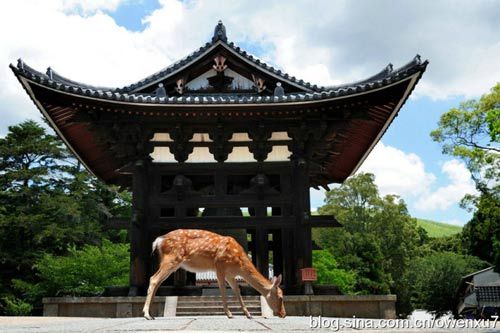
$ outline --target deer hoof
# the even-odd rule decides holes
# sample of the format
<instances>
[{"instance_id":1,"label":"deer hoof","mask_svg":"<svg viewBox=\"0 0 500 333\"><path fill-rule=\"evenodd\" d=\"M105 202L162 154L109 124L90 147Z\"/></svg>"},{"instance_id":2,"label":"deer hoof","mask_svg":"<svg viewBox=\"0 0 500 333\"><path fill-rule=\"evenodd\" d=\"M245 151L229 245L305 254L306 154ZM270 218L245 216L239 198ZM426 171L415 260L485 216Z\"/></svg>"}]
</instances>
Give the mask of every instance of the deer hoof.
<instances>
[{"instance_id":1,"label":"deer hoof","mask_svg":"<svg viewBox=\"0 0 500 333\"><path fill-rule=\"evenodd\" d=\"M247 313L245 314L248 319L252 319L253 318L251 314L249 313Z\"/></svg>"},{"instance_id":2,"label":"deer hoof","mask_svg":"<svg viewBox=\"0 0 500 333\"><path fill-rule=\"evenodd\" d=\"M229 311L227 312L226 313L226 314L229 319L233 318L233 316L231 312Z\"/></svg>"},{"instance_id":3,"label":"deer hoof","mask_svg":"<svg viewBox=\"0 0 500 333\"><path fill-rule=\"evenodd\" d=\"M148 320L154 320L155 318L149 314L144 314L144 318Z\"/></svg>"}]
</instances>

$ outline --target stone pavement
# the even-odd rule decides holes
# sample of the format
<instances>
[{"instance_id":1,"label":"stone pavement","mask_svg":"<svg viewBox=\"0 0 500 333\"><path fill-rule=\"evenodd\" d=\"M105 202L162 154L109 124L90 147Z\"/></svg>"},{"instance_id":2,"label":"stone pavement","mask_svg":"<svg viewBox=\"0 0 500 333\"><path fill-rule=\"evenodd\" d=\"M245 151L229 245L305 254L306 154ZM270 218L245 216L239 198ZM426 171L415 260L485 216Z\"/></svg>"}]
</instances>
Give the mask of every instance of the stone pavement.
<instances>
[{"instance_id":1,"label":"stone pavement","mask_svg":"<svg viewBox=\"0 0 500 333\"><path fill-rule=\"evenodd\" d=\"M121 319L58 317L0 317L0 333L31 333L52 332L57 333L104 332L108 333L127 332L155 333L181 331L186 333L191 332L290 332L298 333L303 332L330 332L337 331L338 326L317 328L318 322L312 322L310 317L265 318L259 317L249 320L243 317L236 317L230 320L223 316L207 316L203 317L162 317L152 321L148 321L142 318L125 318ZM421 330L417 328L397 329L391 329L392 332L471 332L475 331L488 332L500 332L500 324L494 328L491 322L488 326L471 325L467 328L444 328L441 323L437 328ZM369 325L379 325L381 320L356 319L358 327L339 328L340 331L379 332ZM328 318L323 318L323 325L338 324L346 326L348 319ZM311 329L311 324L317 326Z\"/></svg>"}]
</instances>

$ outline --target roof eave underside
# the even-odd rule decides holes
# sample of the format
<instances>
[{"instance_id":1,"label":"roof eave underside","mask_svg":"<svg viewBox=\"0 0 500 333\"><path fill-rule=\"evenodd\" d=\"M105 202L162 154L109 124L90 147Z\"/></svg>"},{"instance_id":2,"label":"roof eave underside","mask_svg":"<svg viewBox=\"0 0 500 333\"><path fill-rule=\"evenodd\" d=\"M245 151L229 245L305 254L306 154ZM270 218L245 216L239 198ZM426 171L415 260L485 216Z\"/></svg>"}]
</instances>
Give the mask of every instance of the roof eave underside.
<instances>
[{"instance_id":1,"label":"roof eave underside","mask_svg":"<svg viewBox=\"0 0 500 333\"><path fill-rule=\"evenodd\" d=\"M413 75L410 83L405 93L392 113L377 136L363 156L356 165L347 178L353 175L357 172L368 156L385 133L393 121L397 116L399 112L408 99L411 94L420 80L426 68L428 61L426 61L422 64L424 65L423 70Z\"/></svg>"}]
</instances>

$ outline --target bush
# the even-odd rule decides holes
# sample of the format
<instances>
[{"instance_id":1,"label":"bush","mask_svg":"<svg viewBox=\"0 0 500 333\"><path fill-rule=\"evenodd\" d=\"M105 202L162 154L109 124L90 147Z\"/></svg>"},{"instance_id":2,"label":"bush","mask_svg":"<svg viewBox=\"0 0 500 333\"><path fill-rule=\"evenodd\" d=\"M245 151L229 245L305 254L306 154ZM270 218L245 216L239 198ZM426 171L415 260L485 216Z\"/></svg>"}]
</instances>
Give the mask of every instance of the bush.
<instances>
[{"instance_id":1,"label":"bush","mask_svg":"<svg viewBox=\"0 0 500 333\"><path fill-rule=\"evenodd\" d=\"M329 284L337 286L342 293L347 294L353 293L356 280L356 274L352 271L348 271L338 268L338 264L332 254L326 250L317 250L313 252L313 266L317 271L318 277L317 284Z\"/></svg>"},{"instance_id":2,"label":"bush","mask_svg":"<svg viewBox=\"0 0 500 333\"><path fill-rule=\"evenodd\" d=\"M489 265L476 257L461 255L449 252L438 252L417 259L411 264L406 276L408 286L412 286L411 297L412 305L417 309L424 309L439 317L451 311L453 312L457 303L456 294L457 289L463 276L484 268Z\"/></svg>"},{"instance_id":3,"label":"bush","mask_svg":"<svg viewBox=\"0 0 500 333\"><path fill-rule=\"evenodd\" d=\"M2 298L3 304L4 302L3 309L4 307L3 312L8 315L17 316L23 316L30 315L33 308L34 307L30 304L25 302L24 301L13 296L7 296Z\"/></svg>"},{"instance_id":4,"label":"bush","mask_svg":"<svg viewBox=\"0 0 500 333\"><path fill-rule=\"evenodd\" d=\"M55 256L48 254L44 255L36 264L37 274L41 282L34 284L18 280L13 280L13 287L22 293L25 298L33 303L39 303L42 297L51 296L93 296L102 293L105 287L113 285L128 285L129 269L129 261L128 244L115 244L105 239L100 247L87 245L81 250L73 248L69 249L69 256Z\"/></svg>"}]
</instances>

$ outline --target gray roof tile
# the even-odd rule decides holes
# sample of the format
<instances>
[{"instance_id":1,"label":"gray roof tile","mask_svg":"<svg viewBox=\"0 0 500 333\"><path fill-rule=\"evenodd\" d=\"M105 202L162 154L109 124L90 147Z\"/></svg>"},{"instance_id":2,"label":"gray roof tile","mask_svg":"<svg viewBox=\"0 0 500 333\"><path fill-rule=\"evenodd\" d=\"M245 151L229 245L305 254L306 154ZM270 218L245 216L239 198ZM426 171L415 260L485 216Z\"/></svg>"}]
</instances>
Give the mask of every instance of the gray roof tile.
<instances>
[{"instance_id":1,"label":"gray roof tile","mask_svg":"<svg viewBox=\"0 0 500 333\"><path fill-rule=\"evenodd\" d=\"M98 87L80 83L66 78L49 68L46 73L42 73L32 68L19 59L17 65L10 66L16 75L24 77L57 90L70 92L75 94L103 99L142 103L181 104L215 104L282 103L318 100L367 91L381 87L401 80L417 72L424 72L428 62L422 61L419 55L403 66L397 69L393 68L392 64L387 65L383 70L367 79L352 83L335 86L319 87L290 76L261 62L233 44L218 40L215 42L207 43L188 57L161 71L138 82L122 88L114 88ZM154 94L138 93L132 91L160 78L164 78L182 64L201 55L215 43L221 43L244 56L258 66L277 75L283 79L290 81L307 88L310 92L286 94L282 97L251 95L212 94L175 97L163 97L157 98Z\"/></svg>"}]
</instances>

